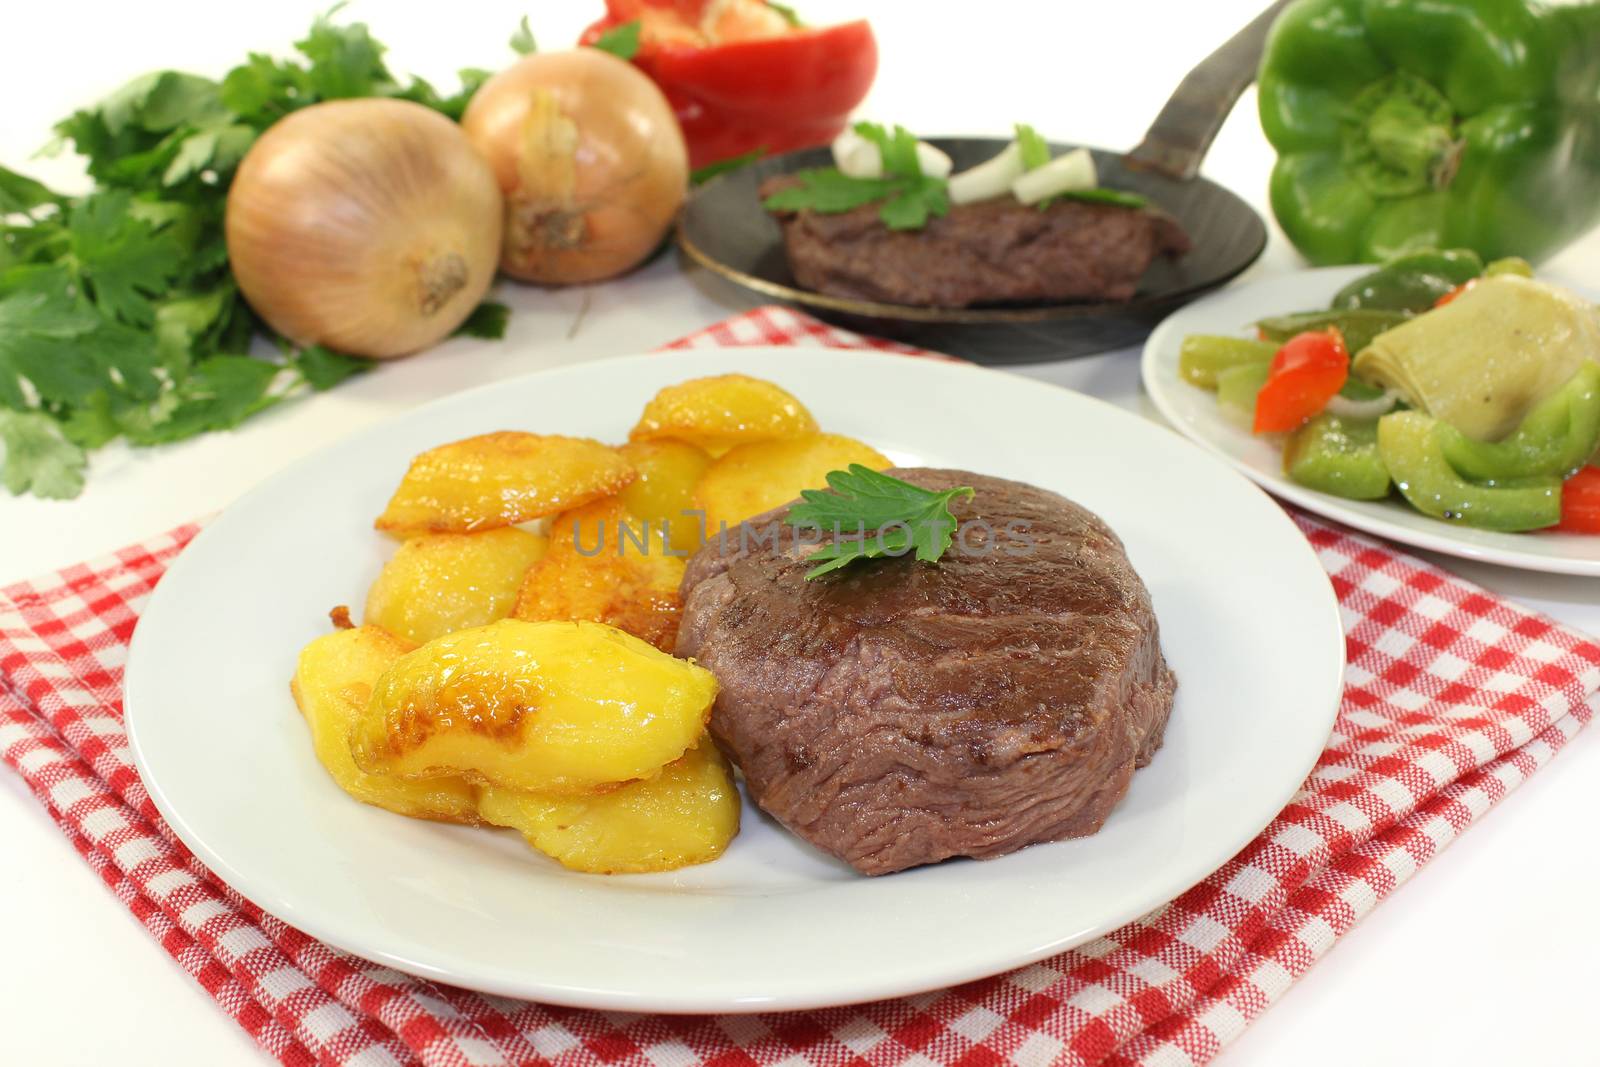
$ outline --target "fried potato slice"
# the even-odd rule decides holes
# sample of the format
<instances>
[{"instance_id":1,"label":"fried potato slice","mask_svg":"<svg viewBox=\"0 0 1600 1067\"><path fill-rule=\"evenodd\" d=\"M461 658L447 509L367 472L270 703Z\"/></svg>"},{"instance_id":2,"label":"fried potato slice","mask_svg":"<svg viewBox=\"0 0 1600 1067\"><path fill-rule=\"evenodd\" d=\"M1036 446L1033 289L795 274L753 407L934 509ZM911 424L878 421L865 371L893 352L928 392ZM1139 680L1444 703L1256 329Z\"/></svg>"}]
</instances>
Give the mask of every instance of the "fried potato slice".
<instances>
[{"instance_id":1,"label":"fried potato slice","mask_svg":"<svg viewBox=\"0 0 1600 1067\"><path fill-rule=\"evenodd\" d=\"M739 829L740 801L729 764L708 737L702 735L696 745L653 777L624 783L610 790L571 796L523 792L486 786L480 793L480 813L484 821L518 830L533 847L575 871L605 874L662 871L708 862L720 856Z\"/></svg>"},{"instance_id":2,"label":"fried potato slice","mask_svg":"<svg viewBox=\"0 0 1600 1067\"><path fill-rule=\"evenodd\" d=\"M511 616L527 621L580 620L610 624L669 653L674 648L681 608L679 589L685 569L685 559L671 554L659 528L632 515L616 497L560 515L552 524L549 552L526 572Z\"/></svg>"},{"instance_id":3,"label":"fried potato slice","mask_svg":"<svg viewBox=\"0 0 1600 1067\"><path fill-rule=\"evenodd\" d=\"M660 439L635 441L621 446L617 449L637 471L637 478L622 491L619 498L630 513L663 532L674 549L690 555L700 547L699 519L690 513L694 508L694 488L713 458L699 447L684 441Z\"/></svg>"},{"instance_id":4,"label":"fried potato slice","mask_svg":"<svg viewBox=\"0 0 1600 1067\"><path fill-rule=\"evenodd\" d=\"M711 672L689 661L676 659L615 628L591 622L527 622L509 619L443 636L403 656L380 679L352 735L351 748L357 766L366 771L419 779L458 776L472 782L530 791L573 792L647 776L683 754L704 729L718 687Z\"/></svg>"},{"instance_id":5,"label":"fried potato slice","mask_svg":"<svg viewBox=\"0 0 1600 1067\"><path fill-rule=\"evenodd\" d=\"M819 428L813 416L794 396L772 382L740 374L727 374L686 381L660 390L647 404L629 439L635 441L667 438L687 441L716 456L737 445L755 441L791 437L816 432Z\"/></svg>"},{"instance_id":6,"label":"fried potato slice","mask_svg":"<svg viewBox=\"0 0 1600 1067\"><path fill-rule=\"evenodd\" d=\"M527 570L547 553L548 539L513 527L506 527L465 534L423 534L402 541L369 589L363 620L418 645L451 632L496 621L509 615Z\"/></svg>"},{"instance_id":7,"label":"fried potato slice","mask_svg":"<svg viewBox=\"0 0 1600 1067\"><path fill-rule=\"evenodd\" d=\"M796 498L803 488L826 488L826 474L858 463L879 471L892 465L886 457L861 441L835 434L813 434L802 437L745 444L720 457L705 473L695 491L696 506L705 512L706 537L713 537L722 526L732 528L742 521Z\"/></svg>"},{"instance_id":8,"label":"fried potato slice","mask_svg":"<svg viewBox=\"0 0 1600 1067\"><path fill-rule=\"evenodd\" d=\"M474 789L459 778L443 777L418 782L364 771L352 760L349 733L369 702L373 687L382 674L410 650L412 645L378 627L364 626L329 633L310 642L301 652L290 688L296 703L310 728L316 756L340 788L356 799L403 815L465 823L478 822Z\"/></svg>"},{"instance_id":9,"label":"fried potato slice","mask_svg":"<svg viewBox=\"0 0 1600 1067\"><path fill-rule=\"evenodd\" d=\"M445 444L417 455L375 526L379 529L404 535L420 532L466 532L518 524L564 511L619 492L634 478L634 470L614 449L590 439L502 430Z\"/></svg>"}]
</instances>

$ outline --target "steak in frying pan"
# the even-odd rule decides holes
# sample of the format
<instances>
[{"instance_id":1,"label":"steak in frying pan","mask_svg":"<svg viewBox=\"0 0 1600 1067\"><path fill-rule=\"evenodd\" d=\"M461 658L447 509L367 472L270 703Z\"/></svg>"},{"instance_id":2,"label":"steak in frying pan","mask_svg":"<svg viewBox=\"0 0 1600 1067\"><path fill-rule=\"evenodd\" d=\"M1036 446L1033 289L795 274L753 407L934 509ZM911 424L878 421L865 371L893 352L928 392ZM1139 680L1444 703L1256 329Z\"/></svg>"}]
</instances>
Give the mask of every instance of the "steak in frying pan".
<instances>
[{"instance_id":1,"label":"steak in frying pan","mask_svg":"<svg viewBox=\"0 0 1600 1067\"><path fill-rule=\"evenodd\" d=\"M957 856L994 857L1032 844L1094 833L1160 745L1176 682L1162 655L1150 597L1116 536L1098 517L1059 495L1025 484L961 471L909 468L888 473L930 489L972 485L975 497L951 505L964 536L936 565L905 557L854 563L818 580L806 581L806 549L787 526L772 540L728 538L728 552L714 538L689 564L682 587L684 607L676 651L712 669L721 685L710 723L714 737L742 770L753 801L797 835L868 874L881 874ZM784 506L746 524L765 532L780 527Z\"/></svg>"},{"instance_id":2,"label":"steak in frying pan","mask_svg":"<svg viewBox=\"0 0 1600 1067\"><path fill-rule=\"evenodd\" d=\"M881 222L875 202L837 215L812 211L776 212L791 272L800 286L823 294L905 305L952 308L1021 302L1126 301L1134 297L1140 279L1157 256L1179 257L1190 250L1189 238L1175 220L1158 210L1062 199L1043 209L1005 197L952 207L946 216L930 218L921 230L891 230ZM762 199L798 180L782 175L762 183Z\"/></svg>"}]
</instances>

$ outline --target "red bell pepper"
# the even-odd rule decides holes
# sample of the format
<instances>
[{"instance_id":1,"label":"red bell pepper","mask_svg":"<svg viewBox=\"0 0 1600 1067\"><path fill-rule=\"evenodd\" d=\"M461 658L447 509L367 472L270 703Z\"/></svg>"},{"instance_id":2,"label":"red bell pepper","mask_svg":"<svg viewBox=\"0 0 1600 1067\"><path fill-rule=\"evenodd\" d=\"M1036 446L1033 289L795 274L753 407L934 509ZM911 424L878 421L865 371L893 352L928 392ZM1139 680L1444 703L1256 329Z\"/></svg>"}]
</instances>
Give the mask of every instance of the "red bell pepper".
<instances>
[{"instance_id":1,"label":"red bell pepper","mask_svg":"<svg viewBox=\"0 0 1600 1067\"><path fill-rule=\"evenodd\" d=\"M591 44L609 30L636 20L640 23L640 47L632 61L655 81L673 106L688 143L691 167L698 168L759 149L776 153L828 143L841 132L872 84L877 68L877 46L869 24L864 20L817 28L795 26L763 0L606 0L607 15L586 29L580 43Z\"/></svg>"},{"instance_id":2,"label":"red bell pepper","mask_svg":"<svg viewBox=\"0 0 1600 1067\"><path fill-rule=\"evenodd\" d=\"M1453 287L1438 298L1433 305L1434 308L1440 308L1452 302L1475 285L1478 279L1474 278Z\"/></svg>"},{"instance_id":3,"label":"red bell pepper","mask_svg":"<svg viewBox=\"0 0 1600 1067\"><path fill-rule=\"evenodd\" d=\"M1324 330L1298 334L1285 343L1272 358L1267 379L1257 395L1253 428L1255 433L1290 432L1323 410L1330 398L1339 392L1348 377L1349 355L1341 333L1335 327Z\"/></svg>"},{"instance_id":4,"label":"red bell pepper","mask_svg":"<svg viewBox=\"0 0 1600 1067\"><path fill-rule=\"evenodd\" d=\"M1586 465L1564 481L1561 493L1561 520L1556 528L1561 531L1600 535L1600 469Z\"/></svg>"}]
</instances>

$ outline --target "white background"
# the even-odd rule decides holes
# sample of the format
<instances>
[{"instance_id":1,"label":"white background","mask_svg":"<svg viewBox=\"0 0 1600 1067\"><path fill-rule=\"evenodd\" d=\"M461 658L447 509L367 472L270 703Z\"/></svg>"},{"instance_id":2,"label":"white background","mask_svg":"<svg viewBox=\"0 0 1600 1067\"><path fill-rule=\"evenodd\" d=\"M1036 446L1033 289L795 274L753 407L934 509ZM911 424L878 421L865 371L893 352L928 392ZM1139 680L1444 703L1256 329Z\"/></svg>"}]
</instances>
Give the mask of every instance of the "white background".
<instances>
[{"instance_id":1,"label":"white background","mask_svg":"<svg viewBox=\"0 0 1600 1067\"><path fill-rule=\"evenodd\" d=\"M1597 1062L1589 1020L1600 939L1594 818L1600 810L1600 745L1591 731L1378 909L1223 1055L1229 1065ZM111 450L96 459L88 492L70 504L0 497L0 585L98 554L221 507L271 471L360 427L450 391L558 364L644 350L736 311L707 299L667 256L633 277L581 292L501 286L515 313L505 343L456 341L302 403L286 404L235 433L142 453ZM1015 121L1030 121L1053 139L1131 148L1184 72L1260 10L1260 0L1094 4L997 0L976 4L807 0L801 11L817 24L870 11L882 47L879 79L864 112L928 134L1003 133ZM14 774L0 773L0 1013L6 1062L22 1064L202 1064L266 1062L249 1040L167 956L94 876ZM323 4L228 5L177 0L145 0L137 4L26 3L7 13L0 73L0 162L73 189L82 179L71 159L30 160L56 120L142 72L166 66L217 76L251 50L284 53ZM599 0L418 4L361 0L346 11L391 47L391 66L448 85L455 68L506 63L505 40L525 13L546 50L564 46L600 10ZM1526 575L1451 561L1452 569L1600 634L1600 580ZM1271 157L1247 94L1217 141L1204 170L1264 210ZM1151 413L1138 391L1136 353L1127 352L1021 371ZM1600 235L1593 235L1546 265L1552 277L1594 285L1600 272ZM1274 229L1271 246L1249 276L1294 269L1299 260Z\"/></svg>"}]
</instances>

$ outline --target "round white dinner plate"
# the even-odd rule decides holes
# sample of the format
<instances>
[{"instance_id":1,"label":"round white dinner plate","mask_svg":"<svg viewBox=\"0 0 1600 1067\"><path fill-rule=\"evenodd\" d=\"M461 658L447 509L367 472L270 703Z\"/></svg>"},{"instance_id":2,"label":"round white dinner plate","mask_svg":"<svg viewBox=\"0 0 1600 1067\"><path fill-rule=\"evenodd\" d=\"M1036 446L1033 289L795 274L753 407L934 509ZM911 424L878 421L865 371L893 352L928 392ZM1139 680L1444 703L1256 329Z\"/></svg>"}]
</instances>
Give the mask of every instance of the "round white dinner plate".
<instances>
[{"instance_id":1,"label":"round white dinner plate","mask_svg":"<svg viewBox=\"0 0 1600 1067\"><path fill-rule=\"evenodd\" d=\"M357 434L259 485L203 530L158 586L134 636L126 678L126 715L134 756L157 807L202 861L258 906L332 945L416 974L494 993L584 1007L669 1012L727 1012L807 1008L909 994L999 972L1046 956L1111 929L1174 897L1226 861L1273 818L1309 771L1327 739L1340 695L1344 642L1331 588L1306 541L1268 497L1213 457L1140 417L1066 390L971 365L852 351L754 348L627 357L545 372L454 395ZM1165 744L1097 836L1031 848L991 862L957 861L879 878L862 877L790 836L747 804L742 831L719 861L670 873L605 877L571 873L527 848L515 833L413 821L349 800L321 769L287 688L299 648L327 629L330 606L359 605L394 544L371 526L413 455L436 444L489 430L520 429L622 440L647 398L670 382L737 370L778 381L809 406L825 429L870 441L898 462L960 467L1035 483L1092 507L1119 532L1150 590L1179 690Z\"/></svg>"},{"instance_id":2,"label":"round white dinner plate","mask_svg":"<svg viewBox=\"0 0 1600 1067\"><path fill-rule=\"evenodd\" d=\"M1181 433L1219 455L1267 490L1308 510L1381 537L1450 555L1530 570L1600 577L1600 537L1551 532L1505 533L1454 525L1424 515L1400 500L1354 501L1318 492L1291 482L1283 473L1281 439L1257 437L1222 414L1212 393L1181 380L1177 369L1182 338L1193 333L1248 335L1254 322L1264 317L1326 307L1337 290L1372 267L1321 268L1268 278L1229 288L1189 305L1163 321L1145 343L1141 369L1143 382L1156 407Z\"/></svg>"}]
</instances>

